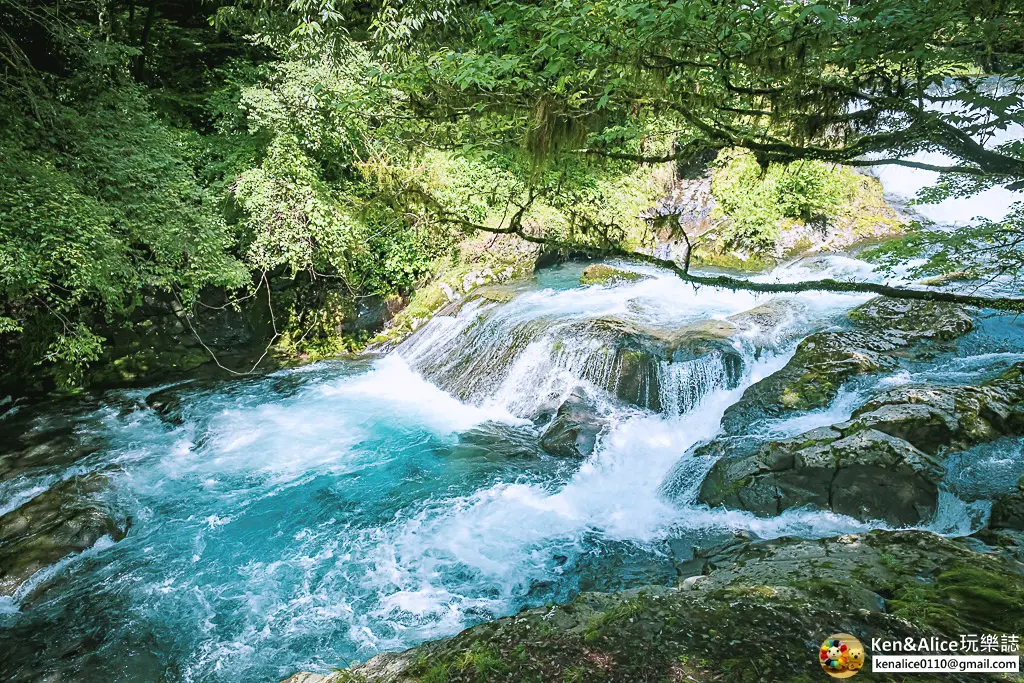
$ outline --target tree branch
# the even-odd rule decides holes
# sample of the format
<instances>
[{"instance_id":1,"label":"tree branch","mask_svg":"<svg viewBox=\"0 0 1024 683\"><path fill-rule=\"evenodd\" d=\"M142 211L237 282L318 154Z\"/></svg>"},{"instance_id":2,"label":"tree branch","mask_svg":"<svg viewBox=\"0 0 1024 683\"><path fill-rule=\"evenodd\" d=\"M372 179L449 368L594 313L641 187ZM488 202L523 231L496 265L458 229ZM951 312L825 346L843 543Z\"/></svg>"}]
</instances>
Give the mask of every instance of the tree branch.
<instances>
[{"instance_id":1,"label":"tree branch","mask_svg":"<svg viewBox=\"0 0 1024 683\"><path fill-rule=\"evenodd\" d=\"M1024 299L1018 298L971 295L931 289L913 289L869 282L855 282L826 279L788 283L775 283L755 282L723 275L699 275L688 272L688 266L681 266L674 261L624 249L610 244L602 246L569 242L531 234L524 231L521 225L511 225L506 228L492 228L455 217L442 215L441 221L480 231L502 234L514 234L529 242L569 252L579 252L599 257L615 257L668 269L681 279L695 285L703 285L725 289L769 293L792 293L810 291L826 291L838 293L870 293L894 298L949 303L978 308L985 308L1024 314Z\"/></svg>"}]
</instances>

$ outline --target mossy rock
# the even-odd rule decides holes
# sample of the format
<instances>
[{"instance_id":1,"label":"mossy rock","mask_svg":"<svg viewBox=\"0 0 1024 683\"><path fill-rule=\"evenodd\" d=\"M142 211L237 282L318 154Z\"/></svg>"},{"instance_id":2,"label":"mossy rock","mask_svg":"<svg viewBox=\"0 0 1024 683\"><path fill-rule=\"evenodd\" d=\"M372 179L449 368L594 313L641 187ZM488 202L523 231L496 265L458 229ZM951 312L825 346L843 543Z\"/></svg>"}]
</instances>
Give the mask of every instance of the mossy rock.
<instances>
[{"instance_id":1,"label":"mossy rock","mask_svg":"<svg viewBox=\"0 0 1024 683\"><path fill-rule=\"evenodd\" d=\"M99 499L109 486L105 475L93 473L68 478L14 510L0 517L0 595L11 596L35 573L71 554L90 548L100 537L109 536L115 541L122 539L126 533L127 521L119 522Z\"/></svg>"},{"instance_id":2,"label":"mossy rock","mask_svg":"<svg viewBox=\"0 0 1024 683\"><path fill-rule=\"evenodd\" d=\"M973 318L961 308L951 304L877 297L850 312L848 317L853 326L850 330L818 332L807 337L799 344L793 357L784 368L748 388L739 401L728 408L723 419L723 428L732 433L746 429L752 421L762 418L776 418L795 411L806 411L826 407L834 399L845 382L854 377L892 371L898 367L900 356L934 343L948 343L973 329Z\"/></svg>"},{"instance_id":3,"label":"mossy rock","mask_svg":"<svg viewBox=\"0 0 1024 683\"><path fill-rule=\"evenodd\" d=\"M759 515L775 515L786 509L809 504L863 520L882 519L897 525L916 525L930 518L937 505L937 486L943 474L942 459L950 452L961 451L998 438L1024 436L1024 386L1018 366L979 386L904 386L881 392L857 409L850 420L781 441L737 449L737 439L720 439L698 449L697 454L718 457L702 486L699 500L709 505L748 510ZM993 512L993 527L1024 530L1024 499L1013 494L996 503Z\"/></svg>"},{"instance_id":4,"label":"mossy rock","mask_svg":"<svg viewBox=\"0 0 1024 683\"><path fill-rule=\"evenodd\" d=\"M818 644L832 632L849 632L867 644L871 638L892 639L935 637L959 638L960 633L1020 633L1024 584L1023 565L1004 557L974 552L966 544L921 531L882 531L817 540L782 539L763 541L741 538L705 553L704 577L678 589L651 586L615 593L582 593L568 604L527 609L513 616L475 626L452 638L426 643L405 652L379 655L363 665L329 675L331 683L359 680L368 683L443 681L463 683L529 681L554 682L599 680L625 683L639 681L816 681L825 678L817 659ZM871 680L902 680L902 676L870 672Z\"/></svg>"},{"instance_id":5,"label":"mossy rock","mask_svg":"<svg viewBox=\"0 0 1024 683\"><path fill-rule=\"evenodd\" d=\"M581 285L608 285L626 282L636 282L641 280L648 279L648 276L641 273L621 269L605 264L593 264L584 269L579 281Z\"/></svg>"}]
</instances>

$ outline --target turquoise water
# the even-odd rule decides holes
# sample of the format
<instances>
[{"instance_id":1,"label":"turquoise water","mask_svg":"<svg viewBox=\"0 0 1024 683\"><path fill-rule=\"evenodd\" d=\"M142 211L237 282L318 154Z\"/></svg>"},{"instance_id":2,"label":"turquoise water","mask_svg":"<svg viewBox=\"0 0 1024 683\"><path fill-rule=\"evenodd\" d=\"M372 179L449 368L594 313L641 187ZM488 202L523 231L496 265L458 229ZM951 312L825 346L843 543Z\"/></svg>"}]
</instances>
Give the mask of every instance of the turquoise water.
<instances>
[{"instance_id":1,"label":"turquoise water","mask_svg":"<svg viewBox=\"0 0 1024 683\"><path fill-rule=\"evenodd\" d=\"M789 534L819 536L868 528L848 518L797 510L772 520L704 509L691 504L707 464L686 459L687 447L714 435L722 412L753 382L785 364L801 334L832 325L866 297L802 294L800 312L762 338L737 340L746 362L740 387L729 390L711 365L671 376L668 389L697 400L656 415L598 396L612 426L591 458L582 463L549 457L537 446L547 410L583 381L593 341L578 337L573 323L607 315L663 329L744 311L768 299L747 293L697 289L651 270L649 280L616 287L576 287L579 265L543 271L528 291L507 305L473 303L456 316L436 319L386 357L321 363L260 378L181 387L180 423L170 422L145 405L148 390L111 393L98 403L49 407L29 423L50 430L55 414L96 451L71 465L34 468L0 484L3 497L14 502L73 474L100 470L110 476L109 503L132 521L128 536L116 544L102 539L94 548L33 579L31 589L0 605L0 674L9 679L33 680L48 672L83 681L275 681L301 670L324 670L454 633L474 623L588 590L676 581L676 563L688 559L691 549L742 528L767 537ZM763 426L769 433L786 435L846 418L864 394L881 384L942 377L971 382L1021 359L1020 322L997 316L963 342L959 357L941 357L845 392L830 409ZM1012 441L978 452L950 474L966 492L996 469L1007 483L1016 471L1020 444ZM841 275L870 273L865 263L834 257L781 270L772 277L798 279L810 271ZM947 533L968 531L979 512L956 498L943 512Z\"/></svg>"}]
</instances>

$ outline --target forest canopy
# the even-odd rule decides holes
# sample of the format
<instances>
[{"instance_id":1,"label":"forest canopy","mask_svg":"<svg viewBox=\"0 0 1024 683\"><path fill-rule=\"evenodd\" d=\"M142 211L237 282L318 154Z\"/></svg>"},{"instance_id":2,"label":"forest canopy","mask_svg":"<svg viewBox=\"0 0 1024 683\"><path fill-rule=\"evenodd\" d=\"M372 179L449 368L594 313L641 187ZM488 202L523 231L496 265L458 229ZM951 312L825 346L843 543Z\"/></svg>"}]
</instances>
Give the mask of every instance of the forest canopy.
<instances>
[{"instance_id":1,"label":"forest canopy","mask_svg":"<svg viewBox=\"0 0 1024 683\"><path fill-rule=\"evenodd\" d=\"M766 215L741 192L727 196L750 215L731 238L753 248L771 239L772 216L829 211L812 203L839 193L829 174L833 166L898 165L941 173L922 200L969 195L995 186L1024 190L1024 142L1010 133L1024 125L1024 8L1009 0L876 0L821 2L485 0L410 0L405 2L122 0L43 2L0 0L0 110L5 124L0 143L0 348L6 364L52 365L70 386L103 351L107 331L150 291L169 293L187 309L211 286L250 295L271 280L330 281L349 297L408 294L476 231L511 233L551 249L650 258L654 229L641 215L659 193L651 168L683 169L723 150L745 149L743 173L774 188ZM1018 202L1003 221L980 221L960 231L919 230L881 252L882 263L923 255L922 274L969 272L976 278L1017 277L1023 265L1024 207ZM947 161L935 163L913 155L939 151ZM803 175L783 173L798 161ZM689 278L688 262L674 267Z\"/></svg>"}]
</instances>

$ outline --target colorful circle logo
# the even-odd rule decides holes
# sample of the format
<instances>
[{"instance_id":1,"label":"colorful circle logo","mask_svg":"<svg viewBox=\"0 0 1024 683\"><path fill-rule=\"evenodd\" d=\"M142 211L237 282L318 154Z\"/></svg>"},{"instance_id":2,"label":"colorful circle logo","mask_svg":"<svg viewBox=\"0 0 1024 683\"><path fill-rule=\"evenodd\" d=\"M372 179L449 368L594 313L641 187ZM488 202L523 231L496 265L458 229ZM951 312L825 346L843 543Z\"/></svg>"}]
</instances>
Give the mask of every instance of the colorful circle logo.
<instances>
[{"instance_id":1,"label":"colorful circle logo","mask_svg":"<svg viewBox=\"0 0 1024 683\"><path fill-rule=\"evenodd\" d=\"M825 672L835 678L848 678L855 675L865 664L865 652L863 646L857 638L849 634L839 633L831 636L822 643L819 652L819 662Z\"/></svg>"}]
</instances>

